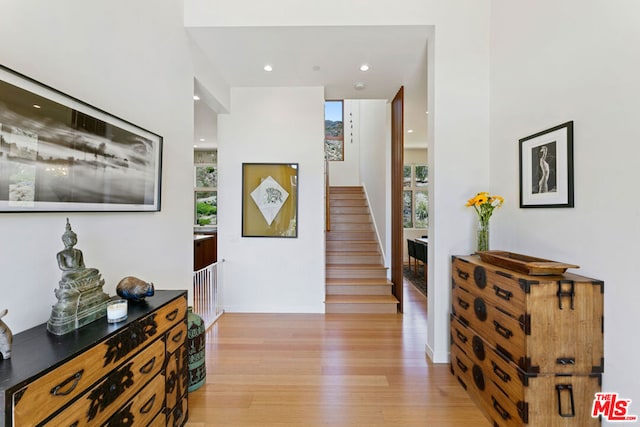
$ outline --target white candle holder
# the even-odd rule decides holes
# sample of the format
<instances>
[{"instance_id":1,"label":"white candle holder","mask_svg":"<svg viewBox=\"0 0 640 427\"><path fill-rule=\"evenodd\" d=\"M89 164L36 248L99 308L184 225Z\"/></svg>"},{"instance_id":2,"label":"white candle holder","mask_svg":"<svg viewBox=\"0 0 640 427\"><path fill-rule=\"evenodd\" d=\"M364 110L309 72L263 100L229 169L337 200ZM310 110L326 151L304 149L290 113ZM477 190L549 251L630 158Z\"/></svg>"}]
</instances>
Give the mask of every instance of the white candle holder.
<instances>
[{"instance_id":1,"label":"white candle holder","mask_svg":"<svg viewBox=\"0 0 640 427\"><path fill-rule=\"evenodd\" d=\"M123 321L127 319L127 313L128 305L127 300L119 299L108 302L107 307L107 319L108 323L115 323Z\"/></svg>"}]
</instances>

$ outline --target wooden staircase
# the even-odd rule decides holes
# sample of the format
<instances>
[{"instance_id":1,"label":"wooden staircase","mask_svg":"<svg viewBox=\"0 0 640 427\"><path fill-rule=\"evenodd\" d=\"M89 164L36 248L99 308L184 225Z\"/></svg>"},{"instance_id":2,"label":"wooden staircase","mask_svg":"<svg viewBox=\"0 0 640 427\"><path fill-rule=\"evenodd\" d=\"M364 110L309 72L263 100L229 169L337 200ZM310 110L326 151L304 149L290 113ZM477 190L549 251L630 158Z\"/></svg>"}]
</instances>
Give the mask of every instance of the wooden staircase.
<instances>
[{"instance_id":1,"label":"wooden staircase","mask_svg":"<svg viewBox=\"0 0 640 427\"><path fill-rule=\"evenodd\" d=\"M366 198L362 187L329 187L330 231L326 232L326 290L325 313L396 313L398 301L391 293L392 282L387 279L387 270L383 264L380 250Z\"/></svg>"}]
</instances>

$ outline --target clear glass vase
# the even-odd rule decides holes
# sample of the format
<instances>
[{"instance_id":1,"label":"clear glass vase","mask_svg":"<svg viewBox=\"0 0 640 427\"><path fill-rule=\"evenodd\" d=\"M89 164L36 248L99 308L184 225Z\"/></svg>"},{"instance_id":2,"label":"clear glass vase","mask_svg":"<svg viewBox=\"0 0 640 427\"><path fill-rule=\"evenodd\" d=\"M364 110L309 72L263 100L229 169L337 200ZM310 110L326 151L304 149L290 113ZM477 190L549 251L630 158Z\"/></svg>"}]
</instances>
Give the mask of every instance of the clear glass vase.
<instances>
[{"instance_id":1,"label":"clear glass vase","mask_svg":"<svg viewBox=\"0 0 640 427\"><path fill-rule=\"evenodd\" d=\"M477 230L476 251L489 251L489 221L479 221L477 226Z\"/></svg>"}]
</instances>

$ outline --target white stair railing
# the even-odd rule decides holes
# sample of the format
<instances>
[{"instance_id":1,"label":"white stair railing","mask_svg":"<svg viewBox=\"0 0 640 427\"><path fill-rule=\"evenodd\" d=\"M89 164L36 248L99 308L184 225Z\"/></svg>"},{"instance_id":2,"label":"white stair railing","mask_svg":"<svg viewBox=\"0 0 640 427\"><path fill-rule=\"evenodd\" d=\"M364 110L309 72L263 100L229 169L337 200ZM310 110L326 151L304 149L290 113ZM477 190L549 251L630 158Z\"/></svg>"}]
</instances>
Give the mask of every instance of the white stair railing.
<instances>
[{"instance_id":1,"label":"white stair railing","mask_svg":"<svg viewBox=\"0 0 640 427\"><path fill-rule=\"evenodd\" d=\"M201 316L205 324L205 328L209 328L223 313L221 296L220 265L222 263L216 262L193 273L193 311L197 314Z\"/></svg>"}]
</instances>

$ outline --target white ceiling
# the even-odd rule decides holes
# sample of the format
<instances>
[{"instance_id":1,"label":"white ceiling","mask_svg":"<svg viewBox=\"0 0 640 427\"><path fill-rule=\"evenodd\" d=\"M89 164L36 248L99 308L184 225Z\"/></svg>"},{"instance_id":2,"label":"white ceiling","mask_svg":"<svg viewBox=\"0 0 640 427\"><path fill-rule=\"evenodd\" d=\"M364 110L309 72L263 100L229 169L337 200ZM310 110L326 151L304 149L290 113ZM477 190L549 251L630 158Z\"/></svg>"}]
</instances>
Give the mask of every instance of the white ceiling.
<instances>
[{"instance_id":1,"label":"white ceiling","mask_svg":"<svg viewBox=\"0 0 640 427\"><path fill-rule=\"evenodd\" d=\"M188 28L192 38L218 72L230 87L307 86L325 86L325 99L392 99L400 87L404 85L405 107L405 147L426 147L427 135L427 80L426 53L428 26L351 26L346 27L220 27ZM208 142L215 141L215 135L210 134L216 127L206 123L198 123L211 112L200 102L196 102L196 144L203 145L199 138L206 138ZM353 87L357 83L365 83L365 89L357 90ZM370 68L367 72L360 71L361 64L368 64ZM273 71L267 73L263 68L267 63L273 67Z\"/></svg>"}]
</instances>

